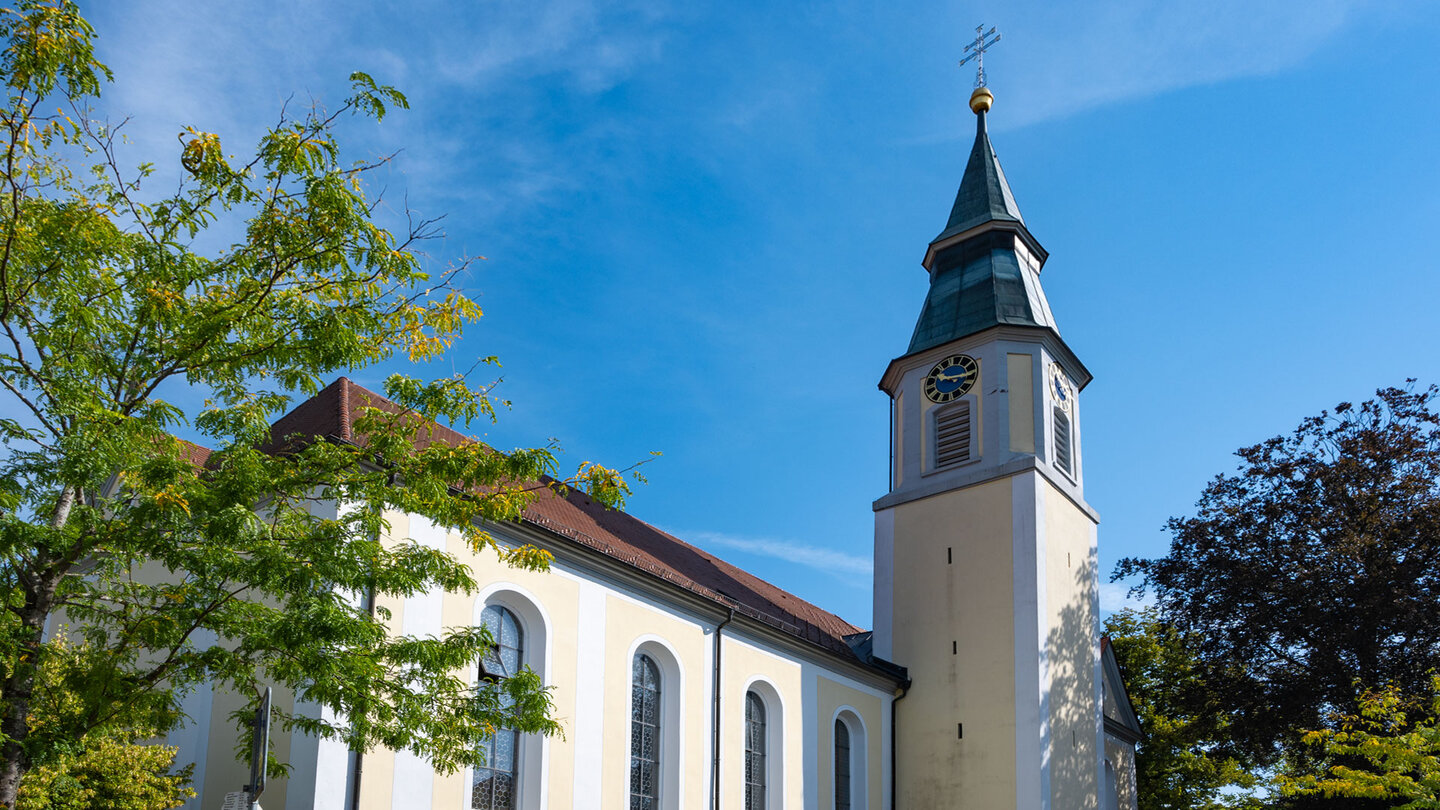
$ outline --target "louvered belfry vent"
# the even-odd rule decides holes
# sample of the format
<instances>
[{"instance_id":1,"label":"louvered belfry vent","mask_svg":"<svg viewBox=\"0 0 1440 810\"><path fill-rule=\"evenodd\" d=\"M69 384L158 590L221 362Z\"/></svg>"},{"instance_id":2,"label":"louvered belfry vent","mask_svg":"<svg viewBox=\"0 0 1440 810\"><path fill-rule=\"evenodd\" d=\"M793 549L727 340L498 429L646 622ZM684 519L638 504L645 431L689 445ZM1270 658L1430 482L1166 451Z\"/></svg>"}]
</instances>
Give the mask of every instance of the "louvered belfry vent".
<instances>
[{"instance_id":1,"label":"louvered belfry vent","mask_svg":"<svg viewBox=\"0 0 1440 810\"><path fill-rule=\"evenodd\" d=\"M1056 409L1054 413L1055 466L1068 475L1073 475L1072 468L1072 445L1070 420L1067 413L1060 409Z\"/></svg>"},{"instance_id":2,"label":"louvered belfry vent","mask_svg":"<svg viewBox=\"0 0 1440 810\"><path fill-rule=\"evenodd\" d=\"M961 400L954 405L937 414L935 421L936 445L936 468L942 468L966 462L971 459L972 428L971 411L971 401Z\"/></svg>"}]
</instances>

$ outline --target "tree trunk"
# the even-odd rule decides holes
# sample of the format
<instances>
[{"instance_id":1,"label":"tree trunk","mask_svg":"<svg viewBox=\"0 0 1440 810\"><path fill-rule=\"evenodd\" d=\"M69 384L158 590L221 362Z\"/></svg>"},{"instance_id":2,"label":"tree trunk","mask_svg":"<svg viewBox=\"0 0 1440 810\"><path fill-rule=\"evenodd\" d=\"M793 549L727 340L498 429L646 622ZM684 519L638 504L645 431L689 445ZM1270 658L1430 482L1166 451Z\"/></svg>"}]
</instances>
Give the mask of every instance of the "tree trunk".
<instances>
[{"instance_id":1,"label":"tree trunk","mask_svg":"<svg viewBox=\"0 0 1440 810\"><path fill-rule=\"evenodd\" d=\"M22 640L14 668L0 687L0 739L5 740L0 746L0 807L13 809L16 805L20 781L31 765L24 745L29 733L29 717L39 663L44 627L54 606L59 584L67 567L62 560L53 559L44 548L37 550L31 577L19 578L26 590L24 606L20 612ZM58 531L65 525L78 495L77 488L67 486L62 489L52 516L51 528Z\"/></svg>"},{"instance_id":2,"label":"tree trunk","mask_svg":"<svg viewBox=\"0 0 1440 810\"><path fill-rule=\"evenodd\" d=\"M40 655L43 629L51 611L61 575L57 568L42 572L33 590L26 595L26 603L21 613L23 639L15 667L0 687L0 693L3 697L3 714L0 718L0 733L5 741L0 747L0 807L14 808L21 778L29 768L29 759L24 747L29 730L28 723Z\"/></svg>"}]
</instances>

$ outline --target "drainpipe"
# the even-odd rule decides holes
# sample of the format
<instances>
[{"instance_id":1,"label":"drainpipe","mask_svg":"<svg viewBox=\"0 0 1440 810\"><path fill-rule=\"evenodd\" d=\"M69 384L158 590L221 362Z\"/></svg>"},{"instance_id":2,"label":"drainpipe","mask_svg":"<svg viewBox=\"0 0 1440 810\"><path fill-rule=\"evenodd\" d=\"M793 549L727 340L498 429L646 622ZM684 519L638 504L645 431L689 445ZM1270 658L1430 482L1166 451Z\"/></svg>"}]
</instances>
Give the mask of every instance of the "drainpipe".
<instances>
[{"instance_id":1,"label":"drainpipe","mask_svg":"<svg viewBox=\"0 0 1440 810\"><path fill-rule=\"evenodd\" d=\"M898 714L896 704L907 695L912 681L907 680L896 691L891 706L891 729L890 752L891 779L890 786L890 805L889 810L897 810L898 774L897 775L898 760L896 747L897 737L897 726Z\"/></svg>"},{"instance_id":2,"label":"drainpipe","mask_svg":"<svg viewBox=\"0 0 1440 810\"><path fill-rule=\"evenodd\" d=\"M364 751L356 749L353 768L351 810L360 810L361 782L363 766ZM375 618L376 612L374 586L367 588L366 598L369 614L372 620Z\"/></svg>"},{"instance_id":3,"label":"drainpipe","mask_svg":"<svg viewBox=\"0 0 1440 810\"><path fill-rule=\"evenodd\" d=\"M720 686L721 664L721 630L734 619L735 611L731 607L725 620L717 625L714 632L712 691L713 704L712 711L712 810L720 810L720 788L721 698Z\"/></svg>"}]
</instances>

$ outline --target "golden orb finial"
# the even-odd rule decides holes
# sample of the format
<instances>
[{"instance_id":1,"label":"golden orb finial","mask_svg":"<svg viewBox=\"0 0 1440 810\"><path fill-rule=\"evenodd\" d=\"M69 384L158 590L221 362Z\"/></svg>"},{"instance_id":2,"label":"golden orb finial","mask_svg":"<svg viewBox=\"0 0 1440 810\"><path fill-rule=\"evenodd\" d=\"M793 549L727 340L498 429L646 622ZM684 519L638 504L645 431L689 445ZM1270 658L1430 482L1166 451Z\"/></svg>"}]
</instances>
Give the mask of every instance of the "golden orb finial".
<instances>
[{"instance_id":1,"label":"golden orb finial","mask_svg":"<svg viewBox=\"0 0 1440 810\"><path fill-rule=\"evenodd\" d=\"M976 88L973 92L969 102L970 109L977 114L988 112L993 104L993 95L988 87L982 86Z\"/></svg>"}]
</instances>

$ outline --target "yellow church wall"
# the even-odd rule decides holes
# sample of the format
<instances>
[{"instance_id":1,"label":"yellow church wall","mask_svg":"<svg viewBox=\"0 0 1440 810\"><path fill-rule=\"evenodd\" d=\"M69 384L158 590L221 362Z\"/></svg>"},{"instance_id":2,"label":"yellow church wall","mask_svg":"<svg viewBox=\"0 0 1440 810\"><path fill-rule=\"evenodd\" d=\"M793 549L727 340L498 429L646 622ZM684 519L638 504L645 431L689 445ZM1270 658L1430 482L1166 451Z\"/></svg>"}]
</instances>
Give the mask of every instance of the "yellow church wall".
<instances>
[{"instance_id":1,"label":"yellow church wall","mask_svg":"<svg viewBox=\"0 0 1440 810\"><path fill-rule=\"evenodd\" d=\"M721 693L722 807L743 809L745 777L745 701L747 692L753 687L766 703L768 724L780 723L781 749L778 754L782 764L778 774L771 768L772 783L767 786L771 795L781 798L775 807L803 807L804 769L804 730L802 668L798 662L778 656L745 640L727 634L729 630L722 630L722 662ZM777 774L781 778L779 786L772 781ZM778 753L772 749L766 755L773 758ZM780 704L778 710L774 703L777 697Z\"/></svg>"},{"instance_id":2,"label":"yellow church wall","mask_svg":"<svg viewBox=\"0 0 1440 810\"><path fill-rule=\"evenodd\" d=\"M1097 680L1098 644L1096 606L1094 600L1097 562L1094 556L1095 523L1047 480L1042 486L1046 567L1046 608L1049 631L1045 646L1050 678L1051 777L1052 807L1056 810L1086 810L1097 807L1100 715Z\"/></svg>"},{"instance_id":3,"label":"yellow church wall","mask_svg":"<svg viewBox=\"0 0 1440 810\"><path fill-rule=\"evenodd\" d=\"M550 619L546 628L527 628L532 644L541 630L545 637L545 661L542 672L546 684L554 687L552 717L560 723L564 737L551 737L542 743L547 762L545 792L550 807L570 807L573 803L574 747L564 742L575 734L578 637L579 585L575 579L553 571L528 571L507 566L488 548L477 553L457 532L446 536L446 550L461 562L469 566L480 587L479 594L446 594L442 608L442 620L445 628L461 628L473 625L485 603L495 600L494 592L514 592L541 610ZM468 806L470 772L464 769L449 775L436 775L433 806L447 808ZM537 660L535 650L526 654L530 662Z\"/></svg>"},{"instance_id":4,"label":"yellow church wall","mask_svg":"<svg viewBox=\"0 0 1440 810\"><path fill-rule=\"evenodd\" d=\"M911 668L915 681L906 697L898 703L898 722L901 729L898 757L899 804L904 807L948 807L954 804L957 791L963 789L968 807L1001 807L1014 804L1016 775L1014 629L1008 606L1013 604L1012 479L1005 478L894 506L894 571L907 574L894 588L894 616L907 618L894 624L893 659ZM947 548L953 549L953 563L947 564ZM964 739L959 739L958 724L964 723Z\"/></svg>"},{"instance_id":5,"label":"yellow church wall","mask_svg":"<svg viewBox=\"0 0 1440 810\"><path fill-rule=\"evenodd\" d=\"M604 725L602 795L595 806L620 810L628 807L630 741L630 687L633 659L637 644L645 642L662 643L678 664L681 680L678 707L672 722L668 711L662 733L662 756L679 754L678 768L662 767L662 791L669 793L669 783L679 775L679 807L702 807L708 802L706 715L710 708L705 689L708 681L706 646L711 643L710 636L694 623L679 618L667 612L612 593L606 598L606 623ZM670 745L666 733L678 734L677 746ZM666 697L662 697L662 707L671 708ZM662 688L674 689L673 684L663 683Z\"/></svg>"},{"instance_id":6,"label":"yellow church wall","mask_svg":"<svg viewBox=\"0 0 1440 810\"><path fill-rule=\"evenodd\" d=\"M819 675L816 679L816 701L819 726L815 737L818 755L818 786L819 808L825 810L834 807L834 718L842 708L853 710L862 722L865 739L865 793L867 810L879 810L885 806L882 775L884 747L882 713L882 701L873 694L858 690L847 684Z\"/></svg>"}]
</instances>

